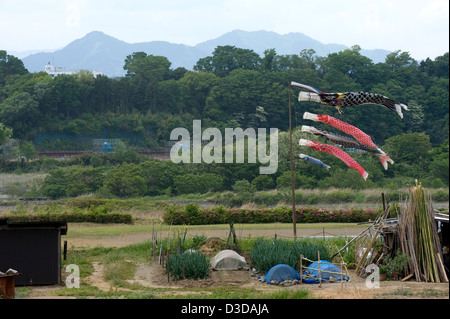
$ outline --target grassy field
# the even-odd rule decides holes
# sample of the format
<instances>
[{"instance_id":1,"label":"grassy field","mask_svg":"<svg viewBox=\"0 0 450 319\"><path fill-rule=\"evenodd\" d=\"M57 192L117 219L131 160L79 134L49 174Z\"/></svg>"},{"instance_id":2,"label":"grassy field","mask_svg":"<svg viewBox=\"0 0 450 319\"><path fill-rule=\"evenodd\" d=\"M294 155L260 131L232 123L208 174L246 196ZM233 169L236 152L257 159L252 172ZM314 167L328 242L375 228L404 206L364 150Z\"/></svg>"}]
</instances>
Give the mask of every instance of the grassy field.
<instances>
[{"instance_id":1,"label":"grassy field","mask_svg":"<svg viewBox=\"0 0 450 319\"><path fill-rule=\"evenodd\" d=\"M38 173L15 174L12 174L0 173L0 188L1 188L13 185L17 186L26 187L31 187L45 178L48 174Z\"/></svg>"}]
</instances>

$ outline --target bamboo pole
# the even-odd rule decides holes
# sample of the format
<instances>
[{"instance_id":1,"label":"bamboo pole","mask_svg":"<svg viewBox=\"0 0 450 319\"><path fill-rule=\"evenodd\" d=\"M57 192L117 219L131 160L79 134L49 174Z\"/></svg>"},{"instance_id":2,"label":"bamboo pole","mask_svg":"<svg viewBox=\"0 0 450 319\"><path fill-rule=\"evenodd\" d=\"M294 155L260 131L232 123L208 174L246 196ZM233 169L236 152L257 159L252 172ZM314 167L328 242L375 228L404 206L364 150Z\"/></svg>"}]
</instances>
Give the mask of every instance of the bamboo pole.
<instances>
[{"instance_id":1,"label":"bamboo pole","mask_svg":"<svg viewBox=\"0 0 450 319\"><path fill-rule=\"evenodd\" d=\"M318 251L318 264L319 280L319 288L323 287L322 286L321 271L320 253L320 251Z\"/></svg>"},{"instance_id":2,"label":"bamboo pole","mask_svg":"<svg viewBox=\"0 0 450 319\"><path fill-rule=\"evenodd\" d=\"M349 246L352 243L359 238L365 233L373 226L371 225L369 226L361 232L355 237L351 240L344 246L340 249L333 255L330 258L331 260L343 250Z\"/></svg>"},{"instance_id":3,"label":"bamboo pole","mask_svg":"<svg viewBox=\"0 0 450 319\"><path fill-rule=\"evenodd\" d=\"M358 263L355 269L356 273L360 274L364 263L370 250L372 250L372 248L377 238L377 234L378 234L383 224L383 222L389 211L390 207L388 206L386 210L384 212L382 216L379 220L377 229L374 235L371 240L369 245L363 255L361 259Z\"/></svg>"},{"instance_id":4,"label":"bamboo pole","mask_svg":"<svg viewBox=\"0 0 450 319\"><path fill-rule=\"evenodd\" d=\"M300 258L300 274L301 278L300 280L300 284L302 284L303 278L303 256L301 253Z\"/></svg>"},{"instance_id":5,"label":"bamboo pole","mask_svg":"<svg viewBox=\"0 0 450 319\"><path fill-rule=\"evenodd\" d=\"M291 86L289 83L289 121L290 143L290 160L291 182L292 204L292 214L293 230L294 240L298 239L297 238L296 223L295 197L295 191L294 174L293 161L292 130L292 126L291 95Z\"/></svg>"}]
</instances>

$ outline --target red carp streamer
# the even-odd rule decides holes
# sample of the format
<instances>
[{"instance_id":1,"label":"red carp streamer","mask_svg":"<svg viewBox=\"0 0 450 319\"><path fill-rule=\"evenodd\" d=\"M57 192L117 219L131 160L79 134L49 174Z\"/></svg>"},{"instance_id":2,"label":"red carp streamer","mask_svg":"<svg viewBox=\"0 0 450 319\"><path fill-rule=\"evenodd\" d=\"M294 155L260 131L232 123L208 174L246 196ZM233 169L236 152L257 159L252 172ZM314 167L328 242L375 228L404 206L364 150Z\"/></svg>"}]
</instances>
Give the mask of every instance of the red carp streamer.
<instances>
[{"instance_id":1,"label":"red carp streamer","mask_svg":"<svg viewBox=\"0 0 450 319\"><path fill-rule=\"evenodd\" d=\"M343 161L348 167L356 169L366 181L368 174L362 166L361 166L354 160L345 152L338 148L334 146L303 139L300 139L299 145L304 146L308 146L316 150L329 153Z\"/></svg>"},{"instance_id":2,"label":"red carp streamer","mask_svg":"<svg viewBox=\"0 0 450 319\"><path fill-rule=\"evenodd\" d=\"M328 124L338 129L347 134L351 135L357 139L361 143L368 146L376 148L382 153L377 154L385 170L387 170L388 166L387 161L394 165L394 161L376 146L373 142L370 136L358 128L331 116L325 115L319 115L305 112L303 118L323 123Z\"/></svg>"}]
</instances>

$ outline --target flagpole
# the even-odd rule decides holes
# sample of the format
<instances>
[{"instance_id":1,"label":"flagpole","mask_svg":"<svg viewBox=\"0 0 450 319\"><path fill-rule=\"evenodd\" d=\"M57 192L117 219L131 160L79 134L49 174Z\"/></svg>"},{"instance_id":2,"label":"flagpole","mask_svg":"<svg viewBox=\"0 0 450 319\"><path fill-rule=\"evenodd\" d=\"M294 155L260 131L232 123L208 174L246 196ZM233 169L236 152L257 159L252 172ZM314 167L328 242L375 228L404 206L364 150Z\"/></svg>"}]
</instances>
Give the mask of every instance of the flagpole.
<instances>
[{"instance_id":1,"label":"flagpole","mask_svg":"<svg viewBox=\"0 0 450 319\"><path fill-rule=\"evenodd\" d=\"M295 186L294 179L293 158L293 154L292 135L292 131L291 98L291 81L289 84L289 119L290 141L290 160L291 180L292 202L292 214L293 230L294 240L298 239L297 238L296 225L296 220L295 199Z\"/></svg>"}]
</instances>

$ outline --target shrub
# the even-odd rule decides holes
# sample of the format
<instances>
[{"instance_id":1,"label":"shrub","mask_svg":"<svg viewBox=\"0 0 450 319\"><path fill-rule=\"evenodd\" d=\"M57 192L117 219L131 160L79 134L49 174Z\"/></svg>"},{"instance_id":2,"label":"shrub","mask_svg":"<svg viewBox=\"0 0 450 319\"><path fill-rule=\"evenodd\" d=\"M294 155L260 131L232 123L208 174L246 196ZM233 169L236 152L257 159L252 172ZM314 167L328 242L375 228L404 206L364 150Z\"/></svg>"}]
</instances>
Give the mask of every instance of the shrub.
<instances>
[{"instance_id":1,"label":"shrub","mask_svg":"<svg viewBox=\"0 0 450 319\"><path fill-rule=\"evenodd\" d=\"M83 222L100 223L119 223L130 224L133 222L133 218L131 214L115 213L107 213L90 211L86 212L82 211L71 211L73 212L55 213L42 213L34 215L23 215L5 216L10 220L16 222L64 222L79 223Z\"/></svg>"},{"instance_id":2,"label":"shrub","mask_svg":"<svg viewBox=\"0 0 450 319\"><path fill-rule=\"evenodd\" d=\"M205 255L197 252L186 252L179 255L171 255L169 260L168 269L169 272L175 280L186 279L203 279L207 277L209 273L210 264Z\"/></svg>"},{"instance_id":3,"label":"shrub","mask_svg":"<svg viewBox=\"0 0 450 319\"><path fill-rule=\"evenodd\" d=\"M430 192L432 193L432 199L437 202L448 202L449 200L449 193L448 191L438 190L434 192Z\"/></svg>"},{"instance_id":4,"label":"shrub","mask_svg":"<svg viewBox=\"0 0 450 319\"><path fill-rule=\"evenodd\" d=\"M176 206L171 206L163 216L164 223L178 225L191 225L222 224L231 222L238 223L271 223L275 222L288 223L292 222L292 209L285 207L258 209L227 209L222 207L202 209L187 205L184 209ZM365 222L369 220L374 220L378 216L379 211L369 209L365 210L361 209L342 209L327 211L329 210L312 207L296 207L296 221L299 223L320 223L335 222L348 223Z\"/></svg>"},{"instance_id":5,"label":"shrub","mask_svg":"<svg viewBox=\"0 0 450 319\"><path fill-rule=\"evenodd\" d=\"M142 168L136 164L130 163L129 164L125 163L114 168L109 171L105 177L104 186L109 192L115 196L122 197L127 197L140 196L145 195L147 189Z\"/></svg>"},{"instance_id":6,"label":"shrub","mask_svg":"<svg viewBox=\"0 0 450 319\"><path fill-rule=\"evenodd\" d=\"M311 260L317 260L317 252L319 251L322 260L328 260L329 256L328 252L325 246L319 244L313 241L305 240L301 240L292 242L283 240L270 241L270 240L259 239L254 245L250 253L252 265L255 268L260 272L267 272L271 268L279 264L287 264L295 269L299 270L299 260L301 255Z\"/></svg>"},{"instance_id":7,"label":"shrub","mask_svg":"<svg viewBox=\"0 0 450 319\"><path fill-rule=\"evenodd\" d=\"M252 182L252 184L256 189L258 191L273 189L275 185L274 182L274 180L270 177L266 175L258 175Z\"/></svg>"},{"instance_id":8,"label":"shrub","mask_svg":"<svg viewBox=\"0 0 450 319\"><path fill-rule=\"evenodd\" d=\"M234 183L232 187L234 192L239 194L243 194L254 193L255 191L255 187L248 181L244 179L243 180L239 180Z\"/></svg>"},{"instance_id":9,"label":"shrub","mask_svg":"<svg viewBox=\"0 0 450 319\"><path fill-rule=\"evenodd\" d=\"M100 169L89 167L71 166L52 170L50 171L48 176L44 180L42 187L44 194L52 198L56 198L68 196L78 196L87 193L96 191L102 186L103 180L103 175Z\"/></svg>"},{"instance_id":10,"label":"shrub","mask_svg":"<svg viewBox=\"0 0 450 319\"><path fill-rule=\"evenodd\" d=\"M177 194L182 194L205 193L212 191L218 191L222 189L223 179L222 177L216 174L208 173L203 174L188 174L179 176L174 179L174 188Z\"/></svg>"},{"instance_id":11,"label":"shrub","mask_svg":"<svg viewBox=\"0 0 450 319\"><path fill-rule=\"evenodd\" d=\"M354 193L347 192L343 191L335 191L326 195L327 197L328 202L333 203L346 203L353 202L355 201L355 197Z\"/></svg>"}]
</instances>

